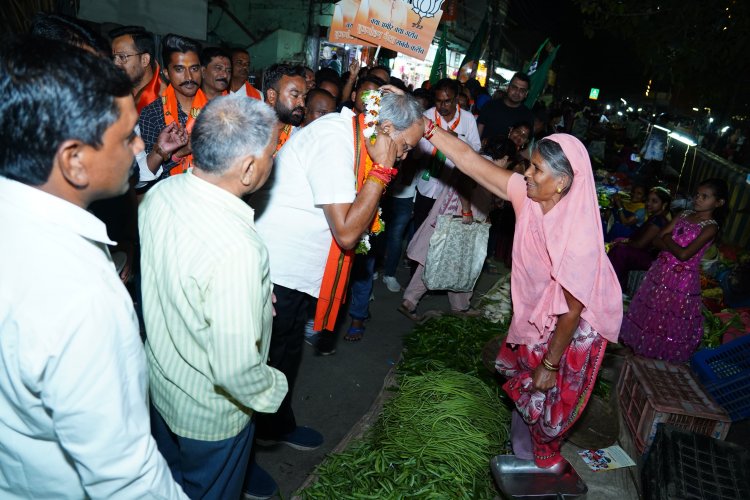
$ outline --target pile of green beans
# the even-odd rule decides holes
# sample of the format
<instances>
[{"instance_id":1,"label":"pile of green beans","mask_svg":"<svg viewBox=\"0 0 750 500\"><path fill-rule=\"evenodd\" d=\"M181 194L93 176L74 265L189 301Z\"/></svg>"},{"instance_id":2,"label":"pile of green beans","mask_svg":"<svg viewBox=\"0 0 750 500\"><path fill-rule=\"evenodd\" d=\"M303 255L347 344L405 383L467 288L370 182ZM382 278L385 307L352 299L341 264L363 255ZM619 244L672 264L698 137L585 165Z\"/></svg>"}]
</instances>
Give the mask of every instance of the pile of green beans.
<instances>
[{"instance_id":1,"label":"pile of green beans","mask_svg":"<svg viewBox=\"0 0 750 500\"><path fill-rule=\"evenodd\" d=\"M509 322L498 324L484 318L462 318L451 316L445 316L428 321L422 325L416 327L411 335L404 338L404 350L403 357L397 368L400 374L421 374L429 371L443 369L452 369L460 372L477 376L493 387L497 385L496 379L483 365L481 359L481 351L488 341L500 335L507 335Z\"/></svg>"},{"instance_id":2,"label":"pile of green beans","mask_svg":"<svg viewBox=\"0 0 750 500\"><path fill-rule=\"evenodd\" d=\"M499 453L508 435L509 410L497 397L495 391L475 377L450 370L442 370L419 375L401 377L398 391L384 406L381 416L365 439L342 453L330 455L316 471L317 481L301 493L303 498L317 499L340 498L492 498L495 494L488 466L490 458Z\"/></svg>"},{"instance_id":3,"label":"pile of green beans","mask_svg":"<svg viewBox=\"0 0 750 500\"><path fill-rule=\"evenodd\" d=\"M315 471L316 481L298 494L305 499L487 499L497 496L489 470L489 460L501 451L508 437L511 414L510 407L496 380L481 363L482 347L491 339L507 333L508 323L497 324L483 318L461 318L445 316L418 326L404 341L404 355L397 368L399 376L394 396L386 402L377 421L366 435L343 452L329 455Z\"/></svg>"}]
</instances>

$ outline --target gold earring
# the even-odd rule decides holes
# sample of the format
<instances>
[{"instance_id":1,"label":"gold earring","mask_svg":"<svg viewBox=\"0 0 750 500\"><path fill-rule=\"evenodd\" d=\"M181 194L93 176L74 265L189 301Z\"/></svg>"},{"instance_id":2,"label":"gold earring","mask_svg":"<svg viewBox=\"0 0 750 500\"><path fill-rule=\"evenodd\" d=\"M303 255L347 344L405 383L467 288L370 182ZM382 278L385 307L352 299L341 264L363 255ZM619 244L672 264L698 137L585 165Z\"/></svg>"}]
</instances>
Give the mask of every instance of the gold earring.
<instances>
[{"instance_id":1,"label":"gold earring","mask_svg":"<svg viewBox=\"0 0 750 500\"><path fill-rule=\"evenodd\" d=\"M556 191L559 195L562 191L562 188L558 186L556 190Z\"/></svg>"}]
</instances>

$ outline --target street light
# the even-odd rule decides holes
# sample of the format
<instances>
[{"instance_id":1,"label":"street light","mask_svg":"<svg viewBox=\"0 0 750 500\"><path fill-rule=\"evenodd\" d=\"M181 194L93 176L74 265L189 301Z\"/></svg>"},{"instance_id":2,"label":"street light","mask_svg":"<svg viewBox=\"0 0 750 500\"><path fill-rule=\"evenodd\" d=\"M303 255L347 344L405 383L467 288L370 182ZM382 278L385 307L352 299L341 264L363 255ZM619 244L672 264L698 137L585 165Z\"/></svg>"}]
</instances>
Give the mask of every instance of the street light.
<instances>
[{"instance_id":1,"label":"street light","mask_svg":"<svg viewBox=\"0 0 750 500\"><path fill-rule=\"evenodd\" d=\"M668 134L669 137L674 139L690 147L696 146L698 144L690 138L688 137L675 132L672 132Z\"/></svg>"}]
</instances>

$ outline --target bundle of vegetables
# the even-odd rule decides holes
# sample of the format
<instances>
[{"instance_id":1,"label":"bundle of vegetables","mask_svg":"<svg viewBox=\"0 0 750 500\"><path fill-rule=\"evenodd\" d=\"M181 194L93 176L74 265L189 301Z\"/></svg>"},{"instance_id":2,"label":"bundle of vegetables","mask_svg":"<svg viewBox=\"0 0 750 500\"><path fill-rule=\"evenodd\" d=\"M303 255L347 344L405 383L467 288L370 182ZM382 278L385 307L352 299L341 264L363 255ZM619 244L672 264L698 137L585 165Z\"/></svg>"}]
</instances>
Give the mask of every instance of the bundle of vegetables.
<instances>
[{"instance_id":1,"label":"bundle of vegetables","mask_svg":"<svg viewBox=\"0 0 750 500\"><path fill-rule=\"evenodd\" d=\"M461 318L453 316L443 316L416 327L411 335L404 339L404 353L397 369L402 374L422 374L432 370L451 369L467 374L478 376L493 387L497 385L492 376L484 367L480 355L485 344L495 337L507 335L509 320L499 325L490 320L482 318Z\"/></svg>"},{"instance_id":2,"label":"bundle of vegetables","mask_svg":"<svg viewBox=\"0 0 750 500\"><path fill-rule=\"evenodd\" d=\"M402 375L396 395L385 403L381 417L364 440L343 453L330 455L316 471L317 481L301 493L304 498L371 498L375 499L416 498L490 498L496 495L488 467L489 459L501 451L501 445L508 437L509 409L500 402L494 389L471 376L451 370L441 370L418 375Z\"/></svg>"},{"instance_id":3,"label":"bundle of vegetables","mask_svg":"<svg viewBox=\"0 0 750 500\"><path fill-rule=\"evenodd\" d=\"M496 323L501 323L509 320L512 314L512 303L510 285L510 272L500 278L481 298L478 305L478 309L482 311L484 317Z\"/></svg>"},{"instance_id":4,"label":"bundle of vegetables","mask_svg":"<svg viewBox=\"0 0 750 500\"><path fill-rule=\"evenodd\" d=\"M717 316L708 309L703 306L702 311L704 318L704 333L700 348L712 348L721 345L723 336L730 327L740 328L744 328L743 323L738 313L734 311L727 321L723 321L721 317ZM724 312L730 312L730 310L724 310Z\"/></svg>"}]
</instances>

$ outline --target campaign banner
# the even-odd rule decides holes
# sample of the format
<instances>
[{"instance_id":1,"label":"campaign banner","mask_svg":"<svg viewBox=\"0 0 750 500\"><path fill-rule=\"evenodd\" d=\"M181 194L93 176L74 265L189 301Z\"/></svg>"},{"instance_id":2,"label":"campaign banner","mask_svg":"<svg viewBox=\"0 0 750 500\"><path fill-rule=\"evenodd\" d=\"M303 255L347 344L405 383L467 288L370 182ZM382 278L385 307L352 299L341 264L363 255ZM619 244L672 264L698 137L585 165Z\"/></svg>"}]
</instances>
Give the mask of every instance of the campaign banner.
<instances>
[{"instance_id":1,"label":"campaign banner","mask_svg":"<svg viewBox=\"0 0 750 500\"><path fill-rule=\"evenodd\" d=\"M360 38L372 44L381 46L421 60L426 58L429 47L432 42L442 15L441 6L444 0L412 0L411 5L403 0L361 0L353 25L350 32L354 37Z\"/></svg>"},{"instance_id":2,"label":"campaign banner","mask_svg":"<svg viewBox=\"0 0 750 500\"><path fill-rule=\"evenodd\" d=\"M335 43L368 46L372 46L358 38L354 38L351 33L353 22L360 6L360 0L341 0L335 4L334 13L329 31L329 36L328 41Z\"/></svg>"}]
</instances>

